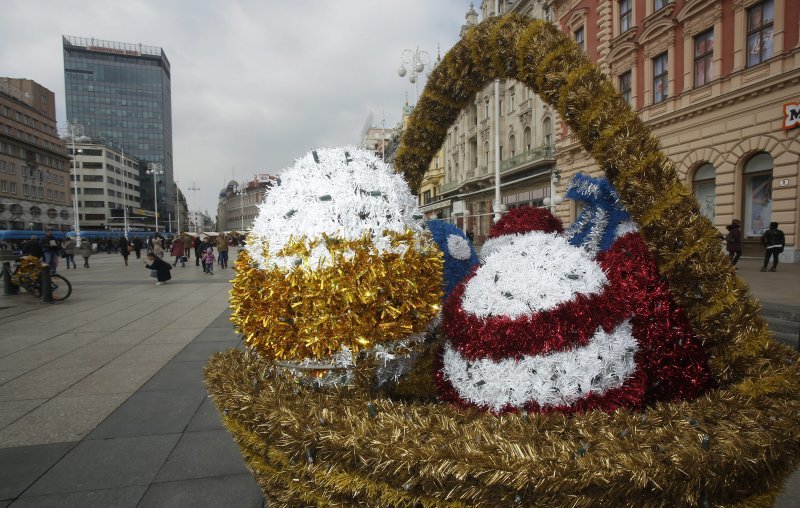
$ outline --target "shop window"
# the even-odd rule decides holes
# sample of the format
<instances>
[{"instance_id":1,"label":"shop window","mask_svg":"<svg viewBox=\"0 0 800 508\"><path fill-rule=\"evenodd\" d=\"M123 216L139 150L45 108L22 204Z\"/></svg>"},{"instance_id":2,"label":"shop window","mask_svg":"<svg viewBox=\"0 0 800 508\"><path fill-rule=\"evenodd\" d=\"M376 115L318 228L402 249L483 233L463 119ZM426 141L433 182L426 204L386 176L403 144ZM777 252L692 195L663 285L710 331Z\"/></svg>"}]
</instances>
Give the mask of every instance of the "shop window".
<instances>
[{"instance_id":1,"label":"shop window","mask_svg":"<svg viewBox=\"0 0 800 508\"><path fill-rule=\"evenodd\" d=\"M712 78L713 68L713 43L714 35L713 28L702 33L694 38L694 87L700 87L710 82Z\"/></svg>"},{"instance_id":2,"label":"shop window","mask_svg":"<svg viewBox=\"0 0 800 508\"><path fill-rule=\"evenodd\" d=\"M668 54L664 52L653 59L653 103L659 103L665 100L668 95Z\"/></svg>"},{"instance_id":3,"label":"shop window","mask_svg":"<svg viewBox=\"0 0 800 508\"><path fill-rule=\"evenodd\" d=\"M768 229L771 218L772 198L772 184L773 158L767 153L759 153L750 158L746 163L743 170L744 190L744 214L743 219L745 237L759 237L764 231Z\"/></svg>"},{"instance_id":4,"label":"shop window","mask_svg":"<svg viewBox=\"0 0 800 508\"><path fill-rule=\"evenodd\" d=\"M760 64L772 56L773 48L773 33L774 11L773 0L767 0L752 7L747 10L747 66L749 67Z\"/></svg>"},{"instance_id":5,"label":"shop window","mask_svg":"<svg viewBox=\"0 0 800 508\"><path fill-rule=\"evenodd\" d=\"M698 167L694 173L693 180L693 189L694 195L698 202L701 213L709 219L713 224L715 216L715 205L716 183L715 179L716 175L715 167L711 163L706 163Z\"/></svg>"}]
</instances>

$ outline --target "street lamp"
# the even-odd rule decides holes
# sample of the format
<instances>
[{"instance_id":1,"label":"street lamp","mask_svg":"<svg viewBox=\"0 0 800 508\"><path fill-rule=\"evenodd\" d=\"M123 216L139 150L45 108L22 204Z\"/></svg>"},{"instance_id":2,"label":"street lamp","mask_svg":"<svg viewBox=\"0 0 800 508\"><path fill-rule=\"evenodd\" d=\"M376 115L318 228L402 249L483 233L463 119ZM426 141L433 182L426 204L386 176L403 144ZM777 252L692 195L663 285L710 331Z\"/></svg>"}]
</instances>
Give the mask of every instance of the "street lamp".
<instances>
[{"instance_id":1,"label":"street lamp","mask_svg":"<svg viewBox=\"0 0 800 508\"><path fill-rule=\"evenodd\" d=\"M80 137L81 141L85 140L84 132L84 126L76 123L68 123L67 128L71 139L72 149L72 166L73 170L72 174L73 182L73 189L74 227L76 234L76 242L79 246L81 241L80 232L80 227L78 201L78 187L77 182L78 178L77 165L77 153L75 145L76 137Z\"/></svg>"},{"instance_id":2,"label":"street lamp","mask_svg":"<svg viewBox=\"0 0 800 508\"><path fill-rule=\"evenodd\" d=\"M418 86L418 75L424 71L425 65L430 64L430 55L426 51L420 50L418 46L415 50L404 50L401 54L401 65L397 71L400 78L405 77L408 71L404 65L409 65L411 72L408 79L410 83L415 84L415 105L419 95Z\"/></svg>"},{"instance_id":3,"label":"street lamp","mask_svg":"<svg viewBox=\"0 0 800 508\"><path fill-rule=\"evenodd\" d=\"M198 185L194 182L192 182L191 186L190 186L186 189L192 192L192 203L196 210L197 208L196 197L196 193L199 189ZM195 220L191 223L195 226L194 227L192 232L196 233L197 231L196 220L196 214L194 217Z\"/></svg>"},{"instance_id":4,"label":"street lamp","mask_svg":"<svg viewBox=\"0 0 800 508\"><path fill-rule=\"evenodd\" d=\"M154 198L155 220L155 230L158 234L158 214L157 191L157 182L158 176L165 174L160 163L151 163L153 162L147 164L146 174L152 175L153 179L154 191Z\"/></svg>"}]
</instances>

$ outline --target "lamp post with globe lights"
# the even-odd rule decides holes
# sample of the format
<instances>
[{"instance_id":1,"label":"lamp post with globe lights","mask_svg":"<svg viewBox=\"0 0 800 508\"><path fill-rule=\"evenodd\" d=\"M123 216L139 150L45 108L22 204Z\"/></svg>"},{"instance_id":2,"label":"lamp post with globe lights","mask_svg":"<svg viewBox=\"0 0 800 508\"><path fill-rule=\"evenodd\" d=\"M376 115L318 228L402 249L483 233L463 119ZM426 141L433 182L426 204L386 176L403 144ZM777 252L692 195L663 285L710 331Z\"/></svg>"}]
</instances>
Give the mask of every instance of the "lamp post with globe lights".
<instances>
[{"instance_id":1,"label":"lamp post with globe lights","mask_svg":"<svg viewBox=\"0 0 800 508\"><path fill-rule=\"evenodd\" d=\"M157 184L158 176L163 175L164 173L162 165L159 163L151 163L153 162L147 164L146 174L152 175L153 179L154 193L154 200L155 222L155 232L158 233L159 232L158 225L158 207L157 188Z\"/></svg>"},{"instance_id":2,"label":"lamp post with globe lights","mask_svg":"<svg viewBox=\"0 0 800 508\"><path fill-rule=\"evenodd\" d=\"M80 143L87 139L84 135L84 126L80 124L71 122L67 124L67 131L71 141L72 149L72 159L73 199L74 228L76 235L76 242L79 246L81 241L80 232L80 225L78 201L78 185L77 156L78 152L75 147L76 137Z\"/></svg>"},{"instance_id":3,"label":"lamp post with globe lights","mask_svg":"<svg viewBox=\"0 0 800 508\"><path fill-rule=\"evenodd\" d=\"M424 71L425 66L431 63L430 54L423 50L420 50L418 46L415 50L404 50L401 54L401 65L398 70L398 75L402 78L408 74L408 70L404 65L408 65L411 71L408 78L410 83L415 84L415 104L418 99L419 93L418 87L419 83L418 75Z\"/></svg>"}]
</instances>

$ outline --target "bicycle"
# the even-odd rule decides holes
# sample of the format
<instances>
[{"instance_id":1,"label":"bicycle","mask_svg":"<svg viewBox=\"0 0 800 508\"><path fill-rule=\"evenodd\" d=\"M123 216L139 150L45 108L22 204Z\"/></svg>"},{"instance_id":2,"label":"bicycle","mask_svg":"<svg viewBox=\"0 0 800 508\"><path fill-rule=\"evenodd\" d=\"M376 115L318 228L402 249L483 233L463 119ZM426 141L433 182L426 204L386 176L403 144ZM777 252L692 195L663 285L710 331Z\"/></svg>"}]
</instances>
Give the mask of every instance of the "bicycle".
<instances>
[{"instance_id":1,"label":"bicycle","mask_svg":"<svg viewBox=\"0 0 800 508\"><path fill-rule=\"evenodd\" d=\"M42 264L38 258L27 258L23 257L18 260L15 266L15 269L11 276L11 283L24 289L33 296L38 298L42 297L41 272L47 265ZM67 279L60 275L56 274L50 274L50 278L51 292L53 300L58 302L66 300L71 294L72 290L71 284Z\"/></svg>"}]
</instances>

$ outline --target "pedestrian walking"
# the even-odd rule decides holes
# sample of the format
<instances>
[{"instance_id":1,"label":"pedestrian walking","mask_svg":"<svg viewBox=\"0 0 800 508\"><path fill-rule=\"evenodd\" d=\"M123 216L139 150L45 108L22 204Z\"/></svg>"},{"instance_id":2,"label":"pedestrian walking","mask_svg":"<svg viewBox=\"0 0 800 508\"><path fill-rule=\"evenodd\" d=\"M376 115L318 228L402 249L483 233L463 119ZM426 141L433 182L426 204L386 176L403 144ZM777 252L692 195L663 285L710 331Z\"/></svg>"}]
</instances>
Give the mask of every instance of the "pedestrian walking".
<instances>
[{"instance_id":1,"label":"pedestrian walking","mask_svg":"<svg viewBox=\"0 0 800 508\"><path fill-rule=\"evenodd\" d=\"M141 258L141 250L143 246L143 243L140 237L134 237L131 243L133 247L135 254L136 258L139 259Z\"/></svg>"},{"instance_id":2,"label":"pedestrian walking","mask_svg":"<svg viewBox=\"0 0 800 508\"><path fill-rule=\"evenodd\" d=\"M213 276L213 270L215 259L214 253L213 252L213 248L209 246L204 253L202 257L203 265L203 272Z\"/></svg>"},{"instance_id":3,"label":"pedestrian walking","mask_svg":"<svg viewBox=\"0 0 800 508\"><path fill-rule=\"evenodd\" d=\"M63 250L67 269L70 269L70 265L71 263L74 270L76 267L74 256L76 247L75 241L71 238L67 238L63 245Z\"/></svg>"},{"instance_id":4,"label":"pedestrian walking","mask_svg":"<svg viewBox=\"0 0 800 508\"><path fill-rule=\"evenodd\" d=\"M201 259L205 251L208 246L205 242L201 235L197 235L194 240L194 250L196 258L196 266L200 266Z\"/></svg>"},{"instance_id":5,"label":"pedestrian walking","mask_svg":"<svg viewBox=\"0 0 800 508\"><path fill-rule=\"evenodd\" d=\"M52 230L48 229L44 238L42 248L44 264L45 263L49 265L50 274L55 274L57 269L61 246L60 242L54 237Z\"/></svg>"},{"instance_id":6,"label":"pedestrian walking","mask_svg":"<svg viewBox=\"0 0 800 508\"><path fill-rule=\"evenodd\" d=\"M94 250L91 242L87 239L83 239L80 244L79 249L79 254L83 257L84 263L84 268L90 268L89 263L89 257L93 254Z\"/></svg>"},{"instance_id":7,"label":"pedestrian walking","mask_svg":"<svg viewBox=\"0 0 800 508\"><path fill-rule=\"evenodd\" d=\"M217 239L217 243L218 259L220 265L223 269L227 268L228 260L228 250L229 252L228 240L224 234L220 234Z\"/></svg>"},{"instance_id":8,"label":"pedestrian walking","mask_svg":"<svg viewBox=\"0 0 800 508\"><path fill-rule=\"evenodd\" d=\"M147 260L145 263L145 267L151 270L150 276L157 278L156 285L161 285L171 279L171 265L155 255L153 252L148 252L146 256Z\"/></svg>"},{"instance_id":9,"label":"pedestrian walking","mask_svg":"<svg viewBox=\"0 0 800 508\"><path fill-rule=\"evenodd\" d=\"M184 252L184 244L182 238L178 237L173 241L171 251L171 255L175 258L174 262L171 266L176 266L179 261L183 267L185 267Z\"/></svg>"},{"instance_id":10,"label":"pedestrian walking","mask_svg":"<svg viewBox=\"0 0 800 508\"><path fill-rule=\"evenodd\" d=\"M118 243L118 247L119 251L123 258L125 266L128 266L128 259L130 252L131 247L129 242L127 238L123 236L119 238Z\"/></svg>"},{"instance_id":11,"label":"pedestrian walking","mask_svg":"<svg viewBox=\"0 0 800 508\"><path fill-rule=\"evenodd\" d=\"M159 236L155 236L152 240L152 252L159 258L163 258L164 251L163 244L163 239Z\"/></svg>"},{"instance_id":12,"label":"pedestrian walking","mask_svg":"<svg viewBox=\"0 0 800 508\"><path fill-rule=\"evenodd\" d=\"M734 267L736 265L742 254L741 231L741 224L738 219L734 219L730 225L726 226L728 233L725 237L727 251L732 264Z\"/></svg>"},{"instance_id":13,"label":"pedestrian walking","mask_svg":"<svg viewBox=\"0 0 800 508\"><path fill-rule=\"evenodd\" d=\"M769 230L765 231L761 237L761 243L766 249L763 266L760 271L766 272L771 257L773 261L772 267L768 269L771 272L775 272L778 264L779 254L784 251L785 237L784 232L778 228L779 224L776 222L771 222Z\"/></svg>"},{"instance_id":14,"label":"pedestrian walking","mask_svg":"<svg viewBox=\"0 0 800 508\"><path fill-rule=\"evenodd\" d=\"M187 258L187 261L190 257L191 250L192 244L192 238L187 234L186 234L182 236L182 240L184 247L184 254Z\"/></svg>"}]
</instances>

